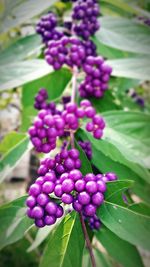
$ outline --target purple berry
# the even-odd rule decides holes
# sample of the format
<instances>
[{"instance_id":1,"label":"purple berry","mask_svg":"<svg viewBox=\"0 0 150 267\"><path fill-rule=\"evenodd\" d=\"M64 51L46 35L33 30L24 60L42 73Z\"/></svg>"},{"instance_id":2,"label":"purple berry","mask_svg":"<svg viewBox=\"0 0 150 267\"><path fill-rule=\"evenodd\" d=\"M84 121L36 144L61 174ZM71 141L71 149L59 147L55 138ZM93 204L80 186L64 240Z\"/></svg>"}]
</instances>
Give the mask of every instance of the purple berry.
<instances>
[{"instance_id":1,"label":"purple berry","mask_svg":"<svg viewBox=\"0 0 150 267\"><path fill-rule=\"evenodd\" d=\"M99 206L103 203L104 199L104 197L102 193L98 192L94 194L93 193L92 199L92 203L97 206Z\"/></svg>"},{"instance_id":2,"label":"purple berry","mask_svg":"<svg viewBox=\"0 0 150 267\"><path fill-rule=\"evenodd\" d=\"M48 203L49 199L49 198L46 194L40 193L42 194L39 194L37 198L37 202L40 206L44 206Z\"/></svg>"},{"instance_id":3,"label":"purple berry","mask_svg":"<svg viewBox=\"0 0 150 267\"><path fill-rule=\"evenodd\" d=\"M103 193L106 191L106 185L104 181L100 180L97 181L98 191L99 191Z\"/></svg>"},{"instance_id":4,"label":"purple berry","mask_svg":"<svg viewBox=\"0 0 150 267\"><path fill-rule=\"evenodd\" d=\"M64 211L62 207L63 206L57 206L56 216L57 218L61 218L63 215Z\"/></svg>"},{"instance_id":5,"label":"purple berry","mask_svg":"<svg viewBox=\"0 0 150 267\"><path fill-rule=\"evenodd\" d=\"M73 103L68 103L66 106L66 110L70 113L71 113L74 112L72 113L76 112L77 108L77 105Z\"/></svg>"},{"instance_id":6,"label":"purple berry","mask_svg":"<svg viewBox=\"0 0 150 267\"><path fill-rule=\"evenodd\" d=\"M94 227L97 231L101 226L101 222L98 220L94 222Z\"/></svg>"},{"instance_id":7,"label":"purple berry","mask_svg":"<svg viewBox=\"0 0 150 267\"><path fill-rule=\"evenodd\" d=\"M35 197L31 196L28 196L27 201L26 199L26 204L29 208L33 208L35 206L36 202L36 201Z\"/></svg>"},{"instance_id":8,"label":"purple berry","mask_svg":"<svg viewBox=\"0 0 150 267\"><path fill-rule=\"evenodd\" d=\"M92 107L87 107L85 110L86 116L89 118L93 118L96 113L95 109Z\"/></svg>"},{"instance_id":9,"label":"purple berry","mask_svg":"<svg viewBox=\"0 0 150 267\"><path fill-rule=\"evenodd\" d=\"M84 207L84 212L86 216L93 216L96 212L96 208L93 204L89 204Z\"/></svg>"},{"instance_id":10,"label":"purple berry","mask_svg":"<svg viewBox=\"0 0 150 267\"><path fill-rule=\"evenodd\" d=\"M89 204L90 202L90 195L86 192L82 192L78 194L78 200L80 204L85 205Z\"/></svg>"},{"instance_id":11,"label":"purple berry","mask_svg":"<svg viewBox=\"0 0 150 267\"><path fill-rule=\"evenodd\" d=\"M86 176L84 178L86 182L91 181L96 181L96 178L94 174L93 173L90 173L86 174Z\"/></svg>"},{"instance_id":12,"label":"purple berry","mask_svg":"<svg viewBox=\"0 0 150 267\"><path fill-rule=\"evenodd\" d=\"M55 186L54 193L57 197L61 197L63 193L62 187L63 186L59 184Z\"/></svg>"},{"instance_id":13,"label":"purple berry","mask_svg":"<svg viewBox=\"0 0 150 267\"><path fill-rule=\"evenodd\" d=\"M64 161L64 165L66 169L67 167L67 170L71 170L75 168L74 167L75 163L74 165L74 160L70 158L68 158Z\"/></svg>"},{"instance_id":14,"label":"purple berry","mask_svg":"<svg viewBox=\"0 0 150 267\"><path fill-rule=\"evenodd\" d=\"M45 209L49 215L55 215L57 210L57 205L55 203L51 202L50 202L46 205Z\"/></svg>"},{"instance_id":15,"label":"purple berry","mask_svg":"<svg viewBox=\"0 0 150 267\"><path fill-rule=\"evenodd\" d=\"M36 219L35 221L35 225L39 228L43 228L45 225L44 220L42 219Z\"/></svg>"},{"instance_id":16,"label":"purple berry","mask_svg":"<svg viewBox=\"0 0 150 267\"><path fill-rule=\"evenodd\" d=\"M76 149L71 149L69 152L69 156L73 159L75 160L79 158L79 151Z\"/></svg>"},{"instance_id":17,"label":"purple berry","mask_svg":"<svg viewBox=\"0 0 150 267\"><path fill-rule=\"evenodd\" d=\"M73 201L73 196L69 194L65 193L63 194L61 200L62 198L62 202L64 202L66 204L71 204Z\"/></svg>"},{"instance_id":18,"label":"purple berry","mask_svg":"<svg viewBox=\"0 0 150 267\"><path fill-rule=\"evenodd\" d=\"M117 177L115 173L110 172L105 174L109 181L113 181L117 180Z\"/></svg>"},{"instance_id":19,"label":"purple berry","mask_svg":"<svg viewBox=\"0 0 150 267\"><path fill-rule=\"evenodd\" d=\"M86 189L88 193L93 193L97 192L98 188L97 183L94 181L88 181L86 184Z\"/></svg>"},{"instance_id":20,"label":"purple berry","mask_svg":"<svg viewBox=\"0 0 150 267\"><path fill-rule=\"evenodd\" d=\"M94 126L93 122L88 122L86 125L86 130L89 132L93 132L94 128Z\"/></svg>"},{"instance_id":21,"label":"purple berry","mask_svg":"<svg viewBox=\"0 0 150 267\"><path fill-rule=\"evenodd\" d=\"M38 184L33 184L30 186L29 193L30 195L35 196L39 195L41 192L41 186Z\"/></svg>"},{"instance_id":22,"label":"purple berry","mask_svg":"<svg viewBox=\"0 0 150 267\"><path fill-rule=\"evenodd\" d=\"M99 129L94 130L93 136L95 137L93 138L100 139L103 135L103 131L102 130L98 128Z\"/></svg>"},{"instance_id":23,"label":"purple berry","mask_svg":"<svg viewBox=\"0 0 150 267\"><path fill-rule=\"evenodd\" d=\"M52 181L48 181L43 184L42 189L43 193L49 194L53 192L54 190L55 185Z\"/></svg>"},{"instance_id":24,"label":"purple berry","mask_svg":"<svg viewBox=\"0 0 150 267\"><path fill-rule=\"evenodd\" d=\"M74 181L76 181L82 178L82 174L79 170L75 169L71 171L70 170L69 177L70 179Z\"/></svg>"},{"instance_id":25,"label":"purple berry","mask_svg":"<svg viewBox=\"0 0 150 267\"><path fill-rule=\"evenodd\" d=\"M56 176L54 172L50 172L46 173L46 174L44 178L45 183L47 181L55 182L56 180Z\"/></svg>"},{"instance_id":26,"label":"purple berry","mask_svg":"<svg viewBox=\"0 0 150 267\"><path fill-rule=\"evenodd\" d=\"M75 187L76 191L77 189L77 192L81 192L84 191L86 183L84 180L78 180L77 182L76 180Z\"/></svg>"},{"instance_id":27,"label":"purple berry","mask_svg":"<svg viewBox=\"0 0 150 267\"><path fill-rule=\"evenodd\" d=\"M78 202L80 201L76 200L73 202L73 207L77 212L81 212L82 210L82 205Z\"/></svg>"},{"instance_id":28,"label":"purple berry","mask_svg":"<svg viewBox=\"0 0 150 267\"><path fill-rule=\"evenodd\" d=\"M63 192L68 193L72 192L73 189L74 191L74 184L73 180L69 179L65 179L67 180L64 180L62 184L62 188Z\"/></svg>"},{"instance_id":29,"label":"purple berry","mask_svg":"<svg viewBox=\"0 0 150 267\"><path fill-rule=\"evenodd\" d=\"M43 217L44 213L44 211L42 207L36 206L32 209L32 216L37 219L41 219Z\"/></svg>"},{"instance_id":30,"label":"purple berry","mask_svg":"<svg viewBox=\"0 0 150 267\"><path fill-rule=\"evenodd\" d=\"M53 225L56 221L56 217L52 215L51 216L47 215L46 215L44 219L44 223L47 225Z\"/></svg>"}]
</instances>

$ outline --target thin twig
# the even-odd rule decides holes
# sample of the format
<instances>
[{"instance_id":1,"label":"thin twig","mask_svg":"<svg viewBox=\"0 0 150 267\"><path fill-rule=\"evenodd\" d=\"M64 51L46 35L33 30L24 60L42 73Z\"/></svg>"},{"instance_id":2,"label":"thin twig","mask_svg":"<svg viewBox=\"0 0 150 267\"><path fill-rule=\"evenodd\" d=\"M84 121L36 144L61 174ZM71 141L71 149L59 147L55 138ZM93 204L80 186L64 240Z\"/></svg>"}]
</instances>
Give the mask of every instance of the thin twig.
<instances>
[{"instance_id":1,"label":"thin twig","mask_svg":"<svg viewBox=\"0 0 150 267\"><path fill-rule=\"evenodd\" d=\"M74 140L74 132L72 131L70 131L70 140L71 148L74 148L75 147Z\"/></svg>"},{"instance_id":2,"label":"thin twig","mask_svg":"<svg viewBox=\"0 0 150 267\"><path fill-rule=\"evenodd\" d=\"M73 69L72 85L72 90L71 99L71 103L75 103L75 100L77 88L77 82L78 70L75 66Z\"/></svg>"},{"instance_id":3,"label":"thin twig","mask_svg":"<svg viewBox=\"0 0 150 267\"><path fill-rule=\"evenodd\" d=\"M80 218L81 224L85 239L87 248L88 248L91 260L92 266L92 267L96 267L96 264L94 256L92 249L92 247L87 231L83 217L81 213L80 214ZM75 103L75 100L77 88L77 82L78 70L75 66L73 69L72 87L71 103ZM74 148L74 133L72 130L70 133L70 137L71 147Z\"/></svg>"},{"instance_id":4,"label":"thin twig","mask_svg":"<svg viewBox=\"0 0 150 267\"><path fill-rule=\"evenodd\" d=\"M77 86L77 80L78 70L75 66L73 69L72 85L72 90L71 99L71 103L75 103L76 94ZM71 146L73 149L75 145L74 144L74 132L72 131L70 131L70 138Z\"/></svg>"},{"instance_id":5,"label":"thin twig","mask_svg":"<svg viewBox=\"0 0 150 267\"><path fill-rule=\"evenodd\" d=\"M92 247L88 234L85 223L83 217L83 216L80 212L80 218L81 224L85 239L87 248L89 251L90 256L91 260L92 267L96 267L96 264L93 252Z\"/></svg>"}]
</instances>

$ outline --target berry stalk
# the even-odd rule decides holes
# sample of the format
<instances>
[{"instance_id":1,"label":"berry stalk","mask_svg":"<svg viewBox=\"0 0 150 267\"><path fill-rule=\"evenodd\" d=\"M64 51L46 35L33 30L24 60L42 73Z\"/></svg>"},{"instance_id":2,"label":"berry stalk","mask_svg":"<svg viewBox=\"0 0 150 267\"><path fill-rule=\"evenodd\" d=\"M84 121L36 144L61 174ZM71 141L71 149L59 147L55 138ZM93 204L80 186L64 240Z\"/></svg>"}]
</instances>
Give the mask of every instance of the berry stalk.
<instances>
[{"instance_id":1,"label":"berry stalk","mask_svg":"<svg viewBox=\"0 0 150 267\"><path fill-rule=\"evenodd\" d=\"M86 227L82 213L81 212L79 213L80 219L80 220L83 232L84 235L87 248L89 251L89 253L91 260L92 267L96 267L96 264L92 248L91 244ZM75 104L75 99L77 88L77 81L78 69L79 68L75 67L73 69L72 87L71 103ZM74 133L72 130L70 133L70 137L71 147L74 148Z\"/></svg>"},{"instance_id":2,"label":"berry stalk","mask_svg":"<svg viewBox=\"0 0 150 267\"><path fill-rule=\"evenodd\" d=\"M90 256L91 260L92 267L96 267L96 264L93 252L92 247L88 234L84 220L82 213L79 214L80 218L81 224L85 239L87 248L89 251Z\"/></svg>"},{"instance_id":3,"label":"berry stalk","mask_svg":"<svg viewBox=\"0 0 150 267\"><path fill-rule=\"evenodd\" d=\"M73 71L72 86L72 92L71 99L71 103L75 103L75 99L77 90L77 83L78 69L79 68L75 67L74 66Z\"/></svg>"},{"instance_id":4,"label":"berry stalk","mask_svg":"<svg viewBox=\"0 0 150 267\"><path fill-rule=\"evenodd\" d=\"M79 68L75 67L73 69L72 85L72 90L71 99L71 103L74 104L75 102L76 93L77 89L77 81L78 69ZM74 133L71 129L70 134L70 139L71 147L74 148Z\"/></svg>"}]
</instances>

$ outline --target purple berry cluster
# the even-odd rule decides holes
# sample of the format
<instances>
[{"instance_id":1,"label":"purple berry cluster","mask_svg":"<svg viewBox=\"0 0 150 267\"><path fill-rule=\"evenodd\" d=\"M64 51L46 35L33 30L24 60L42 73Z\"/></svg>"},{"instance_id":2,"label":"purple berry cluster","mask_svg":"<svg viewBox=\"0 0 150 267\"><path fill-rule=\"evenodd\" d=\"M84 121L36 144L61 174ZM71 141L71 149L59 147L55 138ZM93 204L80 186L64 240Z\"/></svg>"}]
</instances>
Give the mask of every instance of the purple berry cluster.
<instances>
[{"instance_id":1,"label":"purple berry cluster","mask_svg":"<svg viewBox=\"0 0 150 267\"><path fill-rule=\"evenodd\" d=\"M39 111L38 115L34 121L33 126L29 128L29 130L28 132L30 136L32 144L33 144L37 151L38 152L48 153L52 150L56 148L56 145L57 137L59 137L63 136L65 123L61 116L59 115L52 115L50 110L48 110L44 109L44 110Z\"/></svg>"},{"instance_id":2,"label":"purple berry cluster","mask_svg":"<svg viewBox=\"0 0 150 267\"><path fill-rule=\"evenodd\" d=\"M53 115L61 115L61 111L56 108L56 106L55 102L51 102L47 103L48 97L48 93L46 89L45 88L41 88L38 93L35 97L35 101L34 106L37 110L48 110Z\"/></svg>"},{"instance_id":3,"label":"purple berry cluster","mask_svg":"<svg viewBox=\"0 0 150 267\"><path fill-rule=\"evenodd\" d=\"M56 148L56 142L58 137L63 137L65 134L65 132L76 131L82 123L81 119L86 118L89 120L86 124L86 130L93 133L93 137L97 139L101 139L103 134L103 130L105 127L105 123L102 117L96 114L96 110L92 106L90 100L82 100L79 107L74 103L69 103L65 105L65 110L60 114L52 114L51 109L40 110L36 118L33 123L33 126L29 128L29 133L32 143L38 152L48 153L52 150Z\"/></svg>"},{"instance_id":4,"label":"purple berry cluster","mask_svg":"<svg viewBox=\"0 0 150 267\"><path fill-rule=\"evenodd\" d=\"M69 103L66 105L66 109L62 114L62 116L66 123L66 129L68 130L70 129L76 131L79 127L81 123L81 121L80 119L86 118L90 120L86 124L86 129L88 132L92 132L94 138L99 139L101 138L103 134L103 130L105 127L105 123L102 117L97 114L96 115L96 111L92 106L91 102L88 100L82 100L80 103L80 107L76 106L78 105L74 103Z\"/></svg>"},{"instance_id":5,"label":"purple berry cluster","mask_svg":"<svg viewBox=\"0 0 150 267\"><path fill-rule=\"evenodd\" d=\"M45 54L45 59L49 65L53 66L54 70L59 70L65 65L69 66L72 70L75 67L84 71L85 73L85 77L84 81L80 84L79 88L80 96L83 97L91 97L93 96L98 98L103 97L104 91L108 89L108 82L110 78L111 70L110 66L106 65L103 58L97 56L96 46L90 38L99 29L99 25L98 18L100 12L99 10L99 6L96 0L80 0L71 2L75 2L73 8L72 21L64 22L64 27L68 30L59 32L55 29L57 25L57 20L56 16L52 12L45 16L43 16L37 26L37 32L42 35L43 41L46 45ZM82 36L82 40L78 38ZM39 103L35 105L39 107ZM72 34L76 34L73 37Z\"/></svg>"},{"instance_id":6,"label":"purple berry cluster","mask_svg":"<svg viewBox=\"0 0 150 267\"><path fill-rule=\"evenodd\" d=\"M104 91L108 89L108 84L112 70L110 66L107 65L102 57L96 55L96 48L93 42L90 40L82 42L82 41L76 38L72 37L64 37L57 41L50 41L45 51L45 58L48 64L53 66L54 70L59 70L63 65L67 65L71 68L75 67L82 68L85 73L85 79L79 87L80 97L89 97L93 96L98 98L103 97Z\"/></svg>"},{"instance_id":7,"label":"purple berry cluster","mask_svg":"<svg viewBox=\"0 0 150 267\"><path fill-rule=\"evenodd\" d=\"M66 172L68 172L74 169L80 169L81 165L81 162L79 158L79 154L78 150L74 149L69 150L69 151L65 149L62 149L60 153L56 154L55 159L46 158L42 160L40 166L38 170L38 174L41 176L45 175L47 173L53 173L58 180L60 176L60 175Z\"/></svg>"},{"instance_id":8,"label":"purple berry cluster","mask_svg":"<svg viewBox=\"0 0 150 267\"><path fill-rule=\"evenodd\" d=\"M98 57L94 57L90 56L88 57L87 57L85 62L83 66L83 69L85 73L86 74L85 79L80 85L79 90L81 98L82 97L87 97L94 96L97 98L103 97L104 91L108 89L108 82L110 78L110 75L112 71L111 67L109 66L105 63L103 58L99 56Z\"/></svg>"},{"instance_id":9,"label":"purple berry cluster","mask_svg":"<svg viewBox=\"0 0 150 267\"><path fill-rule=\"evenodd\" d=\"M73 8L73 12L72 16L73 22L73 31L79 36L86 40L90 38L91 36L95 34L95 33L100 27L100 25L97 19L100 13L99 9L99 5L97 4L95 0L85 0L87 1L82 0L78 0L75 4Z\"/></svg>"},{"instance_id":10,"label":"purple berry cluster","mask_svg":"<svg viewBox=\"0 0 150 267\"><path fill-rule=\"evenodd\" d=\"M82 43L84 47L86 52L86 56L89 57L87 56L92 56L96 57L97 55L97 50L96 46L92 40L84 40L86 41L82 41Z\"/></svg>"},{"instance_id":11,"label":"purple berry cluster","mask_svg":"<svg viewBox=\"0 0 150 267\"><path fill-rule=\"evenodd\" d=\"M90 142L88 141L78 141L79 146L82 148L86 155L89 160L91 160L92 156L92 147Z\"/></svg>"},{"instance_id":12,"label":"purple berry cluster","mask_svg":"<svg viewBox=\"0 0 150 267\"><path fill-rule=\"evenodd\" d=\"M117 176L113 173L108 173L104 175L99 174L97 175L91 174L93 173L89 173L80 179L76 181L75 185L75 189L77 192L76 196L75 196L73 204L73 208L78 212L82 212L85 218L89 223L92 229L98 229L100 226L100 220L97 218L96 213L97 208L102 205L102 204L104 200L104 194L107 188L106 187L106 182L111 181L117 180Z\"/></svg>"},{"instance_id":13,"label":"purple berry cluster","mask_svg":"<svg viewBox=\"0 0 150 267\"><path fill-rule=\"evenodd\" d=\"M35 219L35 224L39 227L41 227L55 223L56 219L63 215L63 210L61 206L53 202L49 195L53 193L57 198L61 199L62 203L67 204L72 204L73 209L77 211L82 213L86 219L96 230L98 227L98 217L96 220L96 209L103 203L104 197L104 193L106 190L106 182L118 179L114 173L108 173L104 175L99 174L95 176L93 173L89 173L83 176L80 170L81 164L79 157L79 152L76 148L68 150L64 149L59 153L55 155L55 159L45 158L47 159L42 160L38 173L40 176L33 185L30 186L29 191L29 196L26 203L29 209L28 209L27 213L29 217ZM93 217L93 225L91 222Z\"/></svg>"},{"instance_id":14,"label":"purple berry cluster","mask_svg":"<svg viewBox=\"0 0 150 267\"><path fill-rule=\"evenodd\" d=\"M38 93L35 97L35 99L34 108L38 110L45 109L47 109L47 102L46 102L48 98L48 93L46 89L45 88L41 88L38 92Z\"/></svg>"},{"instance_id":15,"label":"purple berry cluster","mask_svg":"<svg viewBox=\"0 0 150 267\"><path fill-rule=\"evenodd\" d=\"M45 44L47 44L48 41L53 40L58 40L62 38L63 35L64 34L56 29L57 23L57 19L55 14L51 12L46 15L42 16L36 27L36 32L42 36L42 39Z\"/></svg>"},{"instance_id":16,"label":"purple berry cluster","mask_svg":"<svg viewBox=\"0 0 150 267\"><path fill-rule=\"evenodd\" d=\"M51 225L55 223L57 219L62 217L64 212L64 211L61 205L55 203L49 196L45 191L48 191L44 188L46 188L47 178L44 179L44 177L40 180L36 179L38 180L33 184L31 185L29 191L29 195L26 201L26 204L28 208L27 210L27 214L29 218L34 219L35 223L37 227L41 228L47 225Z\"/></svg>"},{"instance_id":17,"label":"purple berry cluster","mask_svg":"<svg viewBox=\"0 0 150 267\"><path fill-rule=\"evenodd\" d=\"M105 127L105 123L102 117L96 114L95 114L92 119L92 122L88 122L86 125L86 130L89 132L93 132L93 136L95 139L99 139L102 138L103 134L103 130Z\"/></svg>"},{"instance_id":18,"label":"purple berry cluster","mask_svg":"<svg viewBox=\"0 0 150 267\"><path fill-rule=\"evenodd\" d=\"M46 50L45 51L45 58L48 64L52 65L55 70L57 70L59 69L65 64L72 68L72 67L76 66L80 68L82 65L85 59L86 55L85 49L80 40L76 38L72 37L68 37L64 36L64 37L57 41L50 41Z\"/></svg>"},{"instance_id":19,"label":"purple berry cluster","mask_svg":"<svg viewBox=\"0 0 150 267\"><path fill-rule=\"evenodd\" d=\"M92 230L99 230L101 227L101 222L97 215L95 214L94 216L89 219L90 218L85 217L85 221L88 220L89 225Z\"/></svg>"}]
</instances>

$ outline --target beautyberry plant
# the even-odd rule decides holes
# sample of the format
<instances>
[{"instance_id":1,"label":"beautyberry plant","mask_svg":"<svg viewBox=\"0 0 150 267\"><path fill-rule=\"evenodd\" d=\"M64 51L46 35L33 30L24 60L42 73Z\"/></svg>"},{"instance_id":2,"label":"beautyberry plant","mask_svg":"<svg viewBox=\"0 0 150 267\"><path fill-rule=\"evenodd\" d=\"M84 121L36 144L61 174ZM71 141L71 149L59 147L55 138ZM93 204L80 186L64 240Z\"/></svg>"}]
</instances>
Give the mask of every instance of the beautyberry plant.
<instances>
[{"instance_id":1,"label":"beautyberry plant","mask_svg":"<svg viewBox=\"0 0 150 267\"><path fill-rule=\"evenodd\" d=\"M56 152L54 157L49 156L41 160L40 166L38 170L38 176L34 183L30 186L26 203L28 217L34 220L36 226L40 228L49 225L55 224L56 220L65 215L67 204L73 210L80 214L81 221L83 226L86 222L92 230L98 230L101 226L101 221L97 214L97 210L103 203L108 181L114 181L118 178L114 173L110 172L105 174L100 173L96 174L92 173L83 174L81 157L80 153L75 143L75 134L81 126L88 132L92 134L95 139L101 139L106 126L103 117L97 113L91 102L88 98L93 97L100 98L108 88L108 84L112 69L106 63L103 57L97 55L96 47L91 38L100 27L98 17L100 13L99 6L96 0L79 0L73 1L72 21L65 21L61 32L59 29L58 20L55 14L51 12L46 15L42 16L36 28L37 33L41 35L45 47L44 52L46 62L53 67L56 71L65 66L69 68L72 74L72 85L71 96L63 96L58 108L57 103L48 101L48 92L45 88L41 88L35 98L34 107L38 110L38 114L28 132L30 136L31 141L37 152L47 154L57 148L58 141L63 143L59 152ZM85 140L79 140L78 144L87 158L92 160L92 146L90 142ZM86 227L82 227L87 241L88 237ZM84 78L81 82L79 78L80 74Z\"/></svg>"},{"instance_id":2,"label":"beautyberry plant","mask_svg":"<svg viewBox=\"0 0 150 267\"><path fill-rule=\"evenodd\" d=\"M118 266L127 267L144 267L140 256L147 259L147 252L150 248L150 193L150 166L149 162L150 146L149 132L150 110L149 102L150 98L150 73L149 62L150 46L148 45L150 29L149 1L71 0L27 0L18 1L0 1L0 27L1 31L0 50L1 73L0 78L0 113L0 141L0 182L13 178L25 178L25 182L19 184L12 188L12 181L3 182L0 192L0 202L13 199L15 189L15 195L26 191L27 195L22 196L0 207L0 249L4 249L0 256L1 267L11 266L18 267L18 260L15 256L19 248L21 267L35 266L44 267L114 267ZM24 249L27 245L32 253L29 257Z\"/></svg>"}]
</instances>

